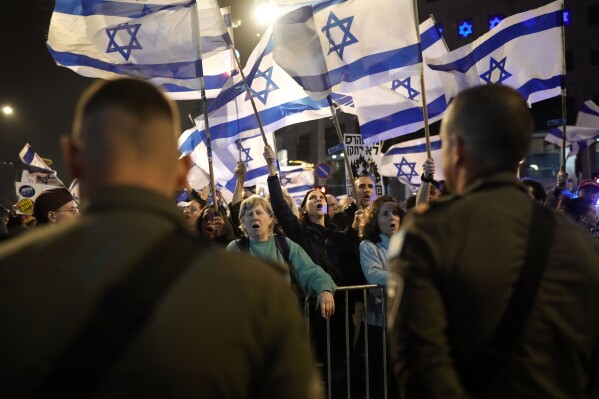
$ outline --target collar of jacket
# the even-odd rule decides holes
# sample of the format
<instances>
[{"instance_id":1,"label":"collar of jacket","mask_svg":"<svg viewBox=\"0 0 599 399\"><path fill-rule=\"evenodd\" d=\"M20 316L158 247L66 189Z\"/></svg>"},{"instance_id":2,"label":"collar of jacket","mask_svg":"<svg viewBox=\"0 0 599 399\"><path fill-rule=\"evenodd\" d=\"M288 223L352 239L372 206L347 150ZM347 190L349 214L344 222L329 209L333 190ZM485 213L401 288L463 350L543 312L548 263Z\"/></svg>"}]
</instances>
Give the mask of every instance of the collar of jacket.
<instances>
[{"instance_id":1,"label":"collar of jacket","mask_svg":"<svg viewBox=\"0 0 599 399\"><path fill-rule=\"evenodd\" d=\"M131 186L109 186L97 191L88 201L84 200L82 206L84 210L84 214L94 214L122 209L127 209L133 212L143 212L155 214L159 214L166 218L170 219L180 227L187 230L186 222L182 213L177 208L175 204L166 197L154 191L143 188Z\"/></svg>"}]
</instances>

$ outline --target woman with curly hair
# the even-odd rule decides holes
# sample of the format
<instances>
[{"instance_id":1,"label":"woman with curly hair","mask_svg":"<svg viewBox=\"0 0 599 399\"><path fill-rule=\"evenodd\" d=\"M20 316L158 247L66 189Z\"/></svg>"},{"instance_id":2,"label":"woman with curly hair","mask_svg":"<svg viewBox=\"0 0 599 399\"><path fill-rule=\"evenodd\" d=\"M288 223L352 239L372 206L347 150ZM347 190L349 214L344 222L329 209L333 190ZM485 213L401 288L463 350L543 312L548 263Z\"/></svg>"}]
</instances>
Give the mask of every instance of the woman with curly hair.
<instances>
[{"instance_id":1,"label":"woman with curly hair","mask_svg":"<svg viewBox=\"0 0 599 399\"><path fill-rule=\"evenodd\" d=\"M368 283L386 286L388 279L388 270L387 253L390 237L399 230L401 220L405 214L393 197L387 196L381 196L376 199L373 204L367 211L359 231L361 241L359 247L361 267ZM372 397L383 397L384 388L383 381L383 356L382 341L384 310L382 304L382 293L380 289L374 289L368 294L366 321L368 325L368 344L370 349L369 364L371 386L373 390Z\"/></svg>"}]
</instances>

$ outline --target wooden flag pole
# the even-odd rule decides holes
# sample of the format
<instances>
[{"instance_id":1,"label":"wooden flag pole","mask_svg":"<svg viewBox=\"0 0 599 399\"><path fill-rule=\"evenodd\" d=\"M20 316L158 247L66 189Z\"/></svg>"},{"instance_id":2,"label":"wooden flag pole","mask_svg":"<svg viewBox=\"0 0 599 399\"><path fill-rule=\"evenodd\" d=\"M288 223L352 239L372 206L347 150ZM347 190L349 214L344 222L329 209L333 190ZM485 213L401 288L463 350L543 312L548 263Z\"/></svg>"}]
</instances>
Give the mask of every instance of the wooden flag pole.
<instances>
[{"instance_id":1,"label":"wooden flag pole","mask_svg":"<svg viewBox=\"0 0 599 399\"><path fill-rule=\"evenodd\" d=\"M344 144L343 137L338 119L336 110L330 94L327 97L329 104L333 120L336 130L339 141L342 145L344 153L344 157L346 168L348 172L351 181L353 192L353 196L356 202L358 209L362 209L358 196L353 173L346 148Z\"/></svg>"},{"instance_id":2,"label":"wooden flag pole","mask_svg":"<svg viewBox=\"0 0 599 399\"><path fill-rule=\"evenodd\" d=\"M431 151L430 136L428 114L425 85L423 66L424 66L424 60L422 54L422 46L419 27L419 22L417 0L413 0L413 5L415 22L415 26L418 39L418 47L421 55L420 72L420 83L422 103L422 110L423 114L425 135L427 155L428 159L432 159Z\"/></svg>"},{"instance_id":3,"label":"wooden flag pole","mask_svg":"<svg viewBox=\"0 0 599 399\"><path fill-rule=\"evenodd\" d=\"M562 2L562 53L563 63L562 67L563 73L563 86L561 95L562 113L562 149L561 153L562 157L562 165L560 169L565 173L566 167L566 127L567 123L566 118L566 68L565 45L565 27L563 23L564 4Z\"/></svg>"},{"instance_id":4,"label":"wooden flag pole","mask_svg":"<svg viewBox=\"0 0 599 399\"><path fill-rule=\"evenodd\" d=\"M213 163L211 143L211 138L209 125L207 101L205 91L204 77L203 75L199 77L199 82L201 97L200 103L204 119L206 135L206 141L207 153L209 168L210 183L214 209L218 210L215 180L214 177ZM197 41L197 47L200 63L202 66L202 58L201 41L199 28L198 5L194 2L192 9L192 30Z\"/></svg>"}]
</instances>

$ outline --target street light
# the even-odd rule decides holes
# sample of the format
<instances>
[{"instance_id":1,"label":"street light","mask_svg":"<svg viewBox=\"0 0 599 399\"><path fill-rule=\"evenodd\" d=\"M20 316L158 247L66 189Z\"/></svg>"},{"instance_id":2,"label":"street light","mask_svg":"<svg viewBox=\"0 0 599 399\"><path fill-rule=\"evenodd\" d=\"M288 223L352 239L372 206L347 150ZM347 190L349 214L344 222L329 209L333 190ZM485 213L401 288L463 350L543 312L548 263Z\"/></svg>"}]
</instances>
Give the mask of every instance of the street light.
<instances>
[{"instance_id":1,"label":"street light","mask_svg":"<svg viewBox=\"0 0 599 399\"><path fill-rule=\"evenodd\" d=\"M6 105L2 107L2 113L7 116L11 116L14 112L13 108L11 106L7 105Z\"/></svg>"},{"instance_id":2,"label":"street light","mask_svg":"<svg viewBox=\"0 0 599 399\"><path fill-rule=\"evenodd\" d=\"M253 15L254 19L258 25L269 25L285 12L280 8L267 2L263 2L258 4L254 10Z\"/></svg>"}]
</instances>

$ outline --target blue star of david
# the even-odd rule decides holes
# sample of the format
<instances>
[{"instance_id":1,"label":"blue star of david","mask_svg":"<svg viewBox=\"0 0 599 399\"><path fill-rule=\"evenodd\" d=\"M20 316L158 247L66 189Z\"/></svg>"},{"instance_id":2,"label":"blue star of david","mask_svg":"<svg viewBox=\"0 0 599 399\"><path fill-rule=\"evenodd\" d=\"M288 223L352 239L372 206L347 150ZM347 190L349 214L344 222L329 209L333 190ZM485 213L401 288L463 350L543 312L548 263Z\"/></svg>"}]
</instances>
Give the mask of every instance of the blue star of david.
<instances>
[{"instance_id":1,"label":"blue star of david","mask_svg":"<svg viewBox=\"0 0 599 399\"><path fill-rule=\"evenodd\" d=\"M470 36L473 32L473 28L472 24L466 21L463 22L463 23L459 25L459 35L463 37L466 37Z\"/></svg>"},{"instance_id":2,"label":"blue star of david","mask_svg":"<svg viewBox=\"0 0 599 399\"><path fill-rule=\"evenodd\" d=\"M123 56L125 60L128 60L131 54L131 51L137 49L142 49L140 44L136 37L137 34L142 24L124 24L111 28L105 29L109 39L108 49L107 47L106 53L119 52ZM129 43L125 45L119 45L116 41L116 34L120 31L126 31L129 35Z\"/></svg>"},{"instance_id":3,"label":"blue star of david","mask_svg":"<svg viewBox=\"0 0 599 399\"><path fill-rule=\"evenodd\" d=\"M329 41L329 54L335 50L341 59L343 59L343 54L345 47L349 46L358 42L357 38L350 32L354 17L353 16L345 18L341 20L331 11L327 20L327 24L322 29ZM341 29L343 36L341 43L337 44L332 37L330 31L333 28L337 28Z\"/></svg>"},{"instance_id":4,"label":"blue star of david","mask_svg":"<svg viewBox=\"0 0 599 399\"><path fill-rule=\"evenodd\" d=\"M257 91L251 88L250 89L254 97L259 99L265 106L268 99L268 93L279 89L272 79L273 67L274 66L270 66L267 70L263 72L258 69L255 75L254 80L258 78L263 78L267 81L264 89L260 91ZM246 94L245 102L249 99L249 95Z\"/></svg>"},{"instance_id":5,"label":"blue star of david","mask_svg":"<svg viewBox=\"0 0 599 399\"><path fill-rule=\"evenodd\" d=\"M505 70L505 66L507 57L505 57L499 62L492 57L490 59L490 69L479 76L483 80L488 84L493 83L502 84L500 83L512 76L513 75ZM500 71L500 76L496 82L491 82L493 72L497 69Z\"/></svg>"},{"instance_id":6,"label":"blue star of david","mask_svg":"<svg viewBox=\"0 0 599 399\"><path fill-rule=\"evenodd\" d=\"M240 144L239 143L240 151L245 155L245 159L243 161L247 169L249 167L248 163L254 159L250 156L250 154L251 147L249 148L245 148Z\"/></svg>"},{"instance_id":7,"label":"blue star of david","mask_svg":"<svg viewBox=\"0 0 599 399\"><path fill-rule=\"evenodd\" d=\"M393 80L391 89L396 92L398 88L403 87L407 90L408 94L408 96L411 100L415 100L415 98L421 93L411 87L411 77L409 77L403 80Z\"/></svg>"},{"instance_id":8,"label":"blue star of david","mask_svg":"<svg viewBox=\"0 0 599 399\"><path fill-rule=\"evenodd\" d=\"M292 183L292 179L286 176L287 175L282 175L281 178L281 184L282 186L286 186L291 183Z\"/></svg>"},{"instance_id":9,"label":"blue star of david","mask_svg":"<svg viewBox=\"0 0 599 399\"><path fill-rule=\"evenodd\" d=\"M501 21L502 20L498 17L495 17L489 21L489 29L491 29L498 25Z\"/></svg>"},{"instance_id":10,"label":"blue star of david","mask_svg":"<svg viewBox=\"0 0 599 399\"><path fill-rule=\"evenodd\" d=\"M397 175L398 179L400 177L405 177L409 183L410 181L411 183L411 179L418 176L418 174L415 170L416 163L415 162L411 163L407 161L405 157L402 157L401 162L399 163L394 163L394 164L398 171ZM409 168L409 171L406 173L403 168L406 166Z\"/></svg>"}]
</instances>

